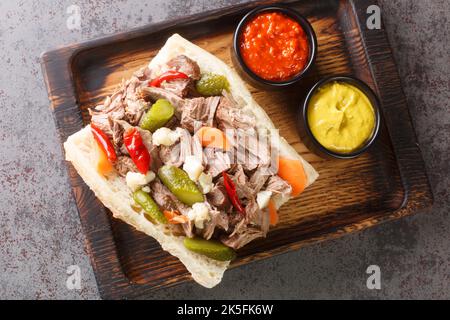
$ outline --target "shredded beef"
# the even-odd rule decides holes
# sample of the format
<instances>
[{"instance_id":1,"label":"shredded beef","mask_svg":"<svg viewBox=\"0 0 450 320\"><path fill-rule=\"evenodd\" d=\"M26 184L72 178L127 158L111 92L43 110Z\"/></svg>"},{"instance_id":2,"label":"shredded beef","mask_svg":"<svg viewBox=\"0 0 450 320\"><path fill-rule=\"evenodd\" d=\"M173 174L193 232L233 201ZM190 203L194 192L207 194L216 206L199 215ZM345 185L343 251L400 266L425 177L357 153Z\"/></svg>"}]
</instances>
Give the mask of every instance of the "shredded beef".
<instances>
[{"instance_id":1,"label":"shredded beef","mask_svg":"<svg viewBox=\"0 0 450 320\"><path fill-rule=\"evenodd\" d=\"M91 116L91 124L95 125L97 127L109 136L113 136L113 132L111 126L109 115L102 112L98 112L93 110L89 110L89 112Z\"/></svg>"},{"instance_id":2,"label":"shredded beef","mask_svg":"<svg viewBox=\"0 0 450 320\"><path fill-rule=\"evenodd\" d=\"M205 148L203 153L205 158L205 162L207 163L206 172L207 173L211 174L213 178L217 176L223 172L228 170L231 166L231 161L228 154L216 149L212 148Z\"/></svg>"},{"instance_id":3,"label":"shredded beef","mask_svg":"<svg viewBox=\"0 0 450 320\"><path fill-rule=\"evenodd\" d=\"M238 249L257 238L265 237L269 229L269 213L267 209L260 210L256 200L257 193L264 189L272 192L276 195L289 195L292 190L290 185L268 169L270 164L270 147L258 137L256 130L256 118L253 113L244 111L227 91L223 91L222 96L202 97L194 90L194 81L201 78L200 69L196 62L183 55L179 55L153 71L145 67L135 73L131 79L122 83L120 87L111 97L107 97L103 103L90 111L91 121L106 133L112 141L119 158L114 165L119 175L124 176L130 171L139 172L123 144L123 133L132 128L139 130L144 143L152 157L151 170L155 172L164 164L181 167L188 156L193 155L200 158L205 169L204 172L212 175L214 183L212 190L205 197L205 204L209 210L210 220L206 221L203 229L198 228L190 221L180 225L168 226L174 234L183 234L190 238L197 234L206 239L216 238L231 248ZM139 127L142 117L153 101L164 98L168 100L176 109L175 116L165 126L177 130L180 134L180 140L170 147L153 145L152 133ZM175 210L186 217L191 209L180 201L157 177L150 185L152 197L162 210ZM198 136L192 134L202 126L217 127L226 133L232 148L226 151L214 148L203 148ZM245 210L245 215L237 212L232 205L220 174L226 171L235 185L237 194ZM148 87L149 81L167 70L176 70L188 75L190 79L179 79L161 82L161 87ZM234 151L237 159L229 159Z\"/></svg>"},{"instance_id":4,"label":"shredded beef","mask_svg":"<svg viewBox=\"0 0 450 320\"><path fill-rule=\"evenodd\" d=\"M170 81L165 81L161 84L161 88L162 88L173 93L182 98L185 98L189 93L189 92L193 90L193 84L192 79L178 79Z\"/></svg>"},{"instance_id":5,"label":"shredded beef","mask_svg":"<svg viewBox=\"0 0 450 320\"><path fill-rule=\"evenodd\" d=\"M220 97L212 97L204 98L200 97L186 100L182 111L181 118L181 125L192 133L197 129L203 126L213 126L213 122L216 109L220 100Z\"/></svg>"},{"instance_id":6,"label":"shredded beef","mask_svg":"<svg viewBox=\"0 0 450 320\"><path fill-rule=\"evenodd\" d=\"M255 192L259 192L266 182L268 180L269 176L266 172L266 168L262 167L258 167L253 173L250 177L249 182L253 188Z\"/></svg>"},{"instance_id":7,"label":"shredded beef","mask_svg":"<svg viewBox=\"0 0 450 320\"><path fill-rule=\"evenodd\" d=\"M292 188L287 182L277 175L275 175L270 177L267 183L266 190L271 192L275 194L281 194L284 196L288 196L292 193Z\"/></svg>"},{"instance_id":8,"label":"shredded beef","mask_svg":"<svg viewBox=\"0 0 450 320\"><path fill-rule=\"evenodd\" d=\"M220 210L222 210L228 212L232 209L232 206L228 196L225 188L222 182L217 182L212 189L206 196L209 203Z\"/></svg>"},{"instance_id":9,"label":"shredded beef","mask_svg":"<svg viewBox=\"0 0 450 320\"><path fill-rule=\"evenodd\" d=\"M141 81L144 81L150 79L151 75L151 70L147 67L143 67L135 72L134 75L136 77Z\"/></svg>"},{"instance_id":10,"label":"shredded beef","mask_svg":"<svg viewBox=\"0 0 450 320\"><path fill-rule=\"evenodd\" d=\"M201 75L199 66L196 62L184 55L180 55L174 58L173 58L167 62L167 66L172 69L174 69L177 71L184 73L194 80L199 80Z\"/></svg>"},{"instance_id":11,"label":"shredded beef","mask_svg":"<svg viewBox=\"0 0 450 320\"><path fill-rule=\"evenodd\" d=\"M210 209L210 220L205 223L205 225L204 229L200 230L200 235L201 233L202 237L208 240L212 237L216 229L218 228L222 230L227 231L229 227L228 219L228 215L224 212L220 211L215 208L209 205Z\"/></svg>"},{"instance_id":12,"label":"shredded beef","mask_svg":"<svg viewBox=\"0 0 450 320\"><path fill-rule=\"evenodd\" d=\"M176 109L178 114L181 114L182 110L183 110L184 100L173 92L157 87L153 87L141 86L138 91L139 96L147 100L155 101L159 99L165 99L169 101Z\"/></svg>"},{"instance_id":13,"label":"shredded beef","mask_svg":"<svg viewBox=\"0 0 450 320\"><path fill-rule=\"evenodd\" d=\"M119 156L115 164L115 168L118 173L122 176L126 176L127 172L131 171L132 172L138 172L138 170L136 166L130 157L126 156Z\"/></svg>"},{"instance_id":14,"label":"shredded beef","mask_svg":"<svg viewBox=\"0 0 450 320\"><path fill-rule=\"evenodd\" d=\"M242 198L249 199L256 198L256 194L257 192L250 187L248 182L248 178L245 173L243 168L241 164L237 164L235 173L231 177L235 185L238 196L241 200Z\"/></svg>"},{"instance_id":15,"label":"shredded beef","mask_svg":"<svg viewBox=\"0 0 450 320\"><path fill-rule=\"evenodd\" d=\"M221 238L221 242L230 247L236 250L244 246L250 242L258 238L260 238L264 236L262 231L259 229L251 227L243 229L242 228L242 232L234 234L234 235L230 237L226 236L222 236Z\"/></svg>"},{"instance_id":16,"label":"shredded beef","mask_svg":"<svg viewBox=\"0 0 450 320\"><path fill-rule=\"evenodd\" d=\"M190 209L190 208L178 200L162 183L159 179L155 179L151 184L152 196L155 201L162 210L176 210L186 217ZM194 237L193 229L193 225L191 221L182 224L183 229L187 237Z\"/></svg>"},{"instance_id":17,"label":"shredded beef","mask_svg":"<svg viewBox=\"0 0 450 320\"><path fill-rule=\"evenodd\" d=\"M166 164L175 166L180 167L184 162L187 156L192 155L192 148L193 140L190 134L187 130L180 128L176 130L181 134L180 141L171 146L167 146L161 145L159 150L159 155L163 163Z\"/></svg>"},{"instance_id":18,"label":"shredded beef","mask_svg":"<svg viewBox=\"0 0 450 320\"><path fill-rule=\"evenodd\" d=\"M236 102L232 98L229 94L225 96L220 97L220 101L217 109L215 117L218 127L223 130L228 129L247 129L254 128L256 124L256 119L254 115L246 114L242 109L238 107Z\"/></svg>"}]
</instances>

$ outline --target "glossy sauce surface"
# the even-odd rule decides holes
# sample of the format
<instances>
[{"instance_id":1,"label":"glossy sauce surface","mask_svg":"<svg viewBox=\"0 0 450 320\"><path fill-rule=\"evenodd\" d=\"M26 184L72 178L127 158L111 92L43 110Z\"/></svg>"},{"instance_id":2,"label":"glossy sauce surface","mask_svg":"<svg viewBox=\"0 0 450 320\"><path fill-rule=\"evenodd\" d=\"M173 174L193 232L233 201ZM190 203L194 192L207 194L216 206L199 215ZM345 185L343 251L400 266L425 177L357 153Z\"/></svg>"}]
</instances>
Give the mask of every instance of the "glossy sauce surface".
<instances>
[{"instance_id":1,"label":"glossy sauce surface","mask_svg":"<svg viewBox=\"0 0 450 320\"><path fill-rule=\"evenodd\" d=\"M309 48L307 36L299 23L286 15L277 12L261 13L248 23L243 30L240 41L240 53L246 65L256 74L264 79L272 81L284 81L288 80L303 70L308 61L309 53Z\"/></svg>"}]
</instances>

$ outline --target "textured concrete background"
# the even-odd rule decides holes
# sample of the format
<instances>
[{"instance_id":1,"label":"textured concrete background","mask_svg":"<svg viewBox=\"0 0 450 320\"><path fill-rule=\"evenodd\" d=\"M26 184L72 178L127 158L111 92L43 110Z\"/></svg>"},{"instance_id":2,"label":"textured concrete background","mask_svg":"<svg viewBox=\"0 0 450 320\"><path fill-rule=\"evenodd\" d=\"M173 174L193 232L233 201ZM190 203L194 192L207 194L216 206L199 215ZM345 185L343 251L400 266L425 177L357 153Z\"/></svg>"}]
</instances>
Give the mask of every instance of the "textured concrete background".
<instances>
[{"instance_id":1,"label":"textured concrete background","mask_svg":"<svg viewBox=\"0 0 450 320\"><path fill-rule=\"evenodd\" d=\"M106 1L68 0L36 1L0 1L0 8L0 185L0 298L90 298L99 298L95 280L84 246L84 239L77 212L67 179L66 169L50 112L47 96L39 64L39 54L47 49L179 16L225 6L239 1L112 0ZM157 292L153 298L437 298L450 298L450 191L450 107L449 26L450 8L447 0L423 1L381 0L382 13L389 35L435 196L435 208L397 222L385 224L355 235L317 245L227 272L223 281L217 288L210 291L192 283ZM366 268L371 264L380 265L382 272L382 290L371 291L366 288ZM66 290L66 268L73 264L79 265L82 273L82 291ZM66 8L73 4L81 6L82 31L71 31L66 28Z\"/></svg>"}]
</instances>

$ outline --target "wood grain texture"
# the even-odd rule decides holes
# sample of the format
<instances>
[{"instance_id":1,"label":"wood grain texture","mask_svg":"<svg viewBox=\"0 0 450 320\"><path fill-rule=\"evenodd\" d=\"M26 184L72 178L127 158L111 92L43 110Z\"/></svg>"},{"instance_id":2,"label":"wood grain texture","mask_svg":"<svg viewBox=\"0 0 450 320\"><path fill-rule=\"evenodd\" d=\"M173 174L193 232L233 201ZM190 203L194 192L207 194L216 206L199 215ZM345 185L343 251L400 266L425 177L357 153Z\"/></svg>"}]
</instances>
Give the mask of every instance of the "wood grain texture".
<instances>
[{"instance_id":1,"label":"wood grain texture","mask_svg":"<svg viewBox=\"0 0 450 320\"><path fill-rule=\"evenodd\" d=\"M255 99L265 110L283 135L320 173L319 179L299 197L292 200L281 209L279 225L270 231L268 238L255 241L240 250L233 267L299 248L308 244L334 238L410 214L420 208L431 205L432 196L398 76L384 30L369 30L365 29L366 7L375 1L349 1L326 0L322 1L291 1L288 5L296 9L308 18L317 34L319 49L315 66L303 82L289 89L270 93L249 87ZM69 135L81 129L89 120L87 109L94 106L111 93L117 85L150 60L170 35L176 32L216 55L231 66L230 49L233 30L241 17L252 8L268 1L263 1L200 14L139 29L129 32L70 46L42 54L42 65L54 117L61 140L65 141ZM79 177L73 167L69 164L70 179L87 241L89 253L102 297L107 298L131 298L145 295L156 289L187 281L191 278L183 265L174 257L161 250L156 241L113 218ZM299 138L295 121L297 108L307 91L316 80L329 75L354 75L370 85L380 98L383 115L383 122L379 138L369 152L353 160L323 160L308 151Z\"/></svg>"}]
</instances>

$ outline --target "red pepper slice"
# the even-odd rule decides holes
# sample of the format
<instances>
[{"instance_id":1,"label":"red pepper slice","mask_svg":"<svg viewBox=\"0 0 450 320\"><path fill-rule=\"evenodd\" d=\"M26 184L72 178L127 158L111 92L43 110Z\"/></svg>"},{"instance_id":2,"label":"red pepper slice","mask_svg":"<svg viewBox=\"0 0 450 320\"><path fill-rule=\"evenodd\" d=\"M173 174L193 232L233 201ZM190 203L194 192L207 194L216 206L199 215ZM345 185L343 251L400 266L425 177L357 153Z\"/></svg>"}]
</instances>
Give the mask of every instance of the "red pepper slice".
<instances>
[{"instance_id":1,"label":"red pepper slice","mask_svg":"<svg viewBox=\"0 0 450 320\"><path fill-rule=\"evenodd\" d=\"M151 81L150 81L148 86L153 87L158 87L162 84L161 83L165 81L169 81L179 79L186 79L190 78L184 73L172 70L169 70Z\"/></svg>"},{"instance_id":2,"label":"red pepper slice","mask_svg":"<svg viewBox=\"0 0 450 320\"><path fill-rule=\"evenodd\" d=\"M240 201L237 194L235 185L231 179L225 171L223 171L222 174L224 181L224 185L225 187L230 200L233 205L241 214L245 215L245 210Z\"/></svg>"},{"instance_id":3,"label":"red pepper slice","mask_svg":"<svg viewBox=\"0 0 450 320\"><path fill-rule=\"evenodd\" d=\"M99 128L93 124L91 122L91 131L94 137L94 138L100 147L105 153L107 156L108 160L112 163L113 163L117 160L117 156L114 148L111 142L105 133Z\"/></svg>"},{"instance_id":4,"label":"red pepper slice","mask_svg":"<svg viewBox=\"0 0 450 320\"><path fill-rule=\"evenodd\" d=\"M150 167L150 162L151 160L150 155L145 145L139 132L136 128L128 129L124 134L124 144L126 148L137 168L140 173L145 174L147 173Z\"/></svg>"}]
</instances>

